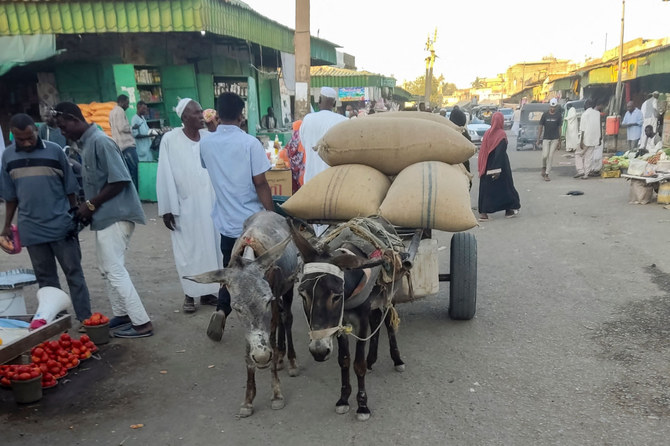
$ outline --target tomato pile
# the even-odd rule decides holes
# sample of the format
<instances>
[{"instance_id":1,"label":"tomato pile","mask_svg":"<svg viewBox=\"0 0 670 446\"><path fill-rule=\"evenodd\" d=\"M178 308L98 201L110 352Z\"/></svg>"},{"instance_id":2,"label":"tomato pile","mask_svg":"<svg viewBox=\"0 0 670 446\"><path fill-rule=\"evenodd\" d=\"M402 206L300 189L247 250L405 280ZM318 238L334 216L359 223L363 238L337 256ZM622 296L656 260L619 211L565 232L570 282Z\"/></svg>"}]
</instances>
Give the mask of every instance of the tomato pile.
<instances>
[{"instance_id":1,"label":"tomato pile","mask_svg":"<svg viewBox=\"0 0 670 446\"><path fill-rule=\"evenodd\" d=\"M109 318L100 313L96 312L97 313L93 313L91 317L83 321L83 325L88 326L92 326L103 325L109 323Z\"/></svg>"},{"instance_id":2,"label":"tomato pile","mask_svg":"<svg viewBox=\"0 0 670 446\"><path fill-rule=\"evenodd\" d=\"M10 386L12 380L23 380L33 378L42 375L42 388L54 387L59 379L67 375L67 370L78 366L81 360L90 358L97 348L87 335L82 335L80 339L74 339L64 332L57 341L47 341L31 349L31 365L0 365L0 385Z\"/></svg>"}]
</instances>

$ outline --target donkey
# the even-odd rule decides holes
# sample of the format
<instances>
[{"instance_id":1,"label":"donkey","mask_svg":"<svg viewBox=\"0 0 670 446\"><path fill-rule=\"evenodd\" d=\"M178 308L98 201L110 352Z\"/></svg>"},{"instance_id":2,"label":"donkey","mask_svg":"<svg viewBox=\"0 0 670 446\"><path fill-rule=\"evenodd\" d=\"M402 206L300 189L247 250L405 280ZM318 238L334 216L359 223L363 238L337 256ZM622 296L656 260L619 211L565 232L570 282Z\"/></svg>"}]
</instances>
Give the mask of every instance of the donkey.
<instances>
[{"instance_id":1,"label":"donkey","mask_svg":"<svg viewBox=\"0 0 670 446\"><path fill-rule=\"evenodd\" d=\"M247 380L245 400L239 411L239 417L247 417L253 414L253 402L256 393L255 368L264 369L272 363L272 409L282 409L285 404L277 371L283 368L283 359L288 346L289 376L297 376L299 372L292 336L293 317L291 310L294 283L302 266L286 220L274 212L261 211L248 218L245 222L243 232L234 245L231 260L226 268L186 278L201 283L218 282L227 286L231 296L231 305L247 325L246 347Z\"/></svg>"},{"instance_id":2,"label":"donkey","mask_svg":"<svg viewBox=\"0 0 670 446\"><path fill-rule=\"evenodd\" d=\"M337 335L338 351L338 360L341 370L341 393L336 405L336 412L343 415L349 411L349 399L352 390L349 372L351 362L347 329L343 324L350 324L357 340L354 364L354 371L358 380L357 404L357 420L366 421L370 417L365 386L366 368L371 367L377 358L378 329L383 319L389 336L390 352L396 371L404 372L404 363L401 359L396 340L396 328L392 322L392 316L398 316L391 303L393 291L400 286L400 277L390 284L377 284L383 261L381 257L370 260L360 247L365 241L352 233L347 236L335 238L331 243L318 249L292 226L291 230L293 239L305 264L298 290L303 300L303 308L308 321L310 338L309 349L314 359L319 362L326 361L333 350L333 337ZM366 337L370 329L375 330L367 359L365 355Z\"/></svg>"}]
</instances>

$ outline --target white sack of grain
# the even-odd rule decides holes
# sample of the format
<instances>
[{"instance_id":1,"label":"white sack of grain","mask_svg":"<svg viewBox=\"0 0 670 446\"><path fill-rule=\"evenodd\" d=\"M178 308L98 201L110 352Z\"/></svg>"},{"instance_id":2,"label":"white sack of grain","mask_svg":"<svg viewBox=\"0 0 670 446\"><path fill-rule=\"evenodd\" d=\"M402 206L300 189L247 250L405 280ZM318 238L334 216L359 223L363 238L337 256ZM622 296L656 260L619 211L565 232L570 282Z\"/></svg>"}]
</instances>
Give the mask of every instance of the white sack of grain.
<instances>
[{"instance_id":1,"label":"white sack of grain","mask_svg":"<svg viewBox=\"0 0 670 446\"><path fill-rule=\"evenodd\" d=\"M477 221L471 209L468 178L460 167L434 161L417 163L404 169L394 180L381 205L379 213L394 225L413 228L429 228L452 232L464 231L477 225Z\"/></svg>"},{"instance_id":2,"label":"white sack of grain","mask_svg":"<svg viewBox=\"0 0 670 446\"><path fill-rule=\"evenodd\" d=\"M394 118L417 119L421 119L445 125L462 133L462 128L453 123L449 119L438 114L416 111L396 111L394 112L390 112L376 113L365 117L368 118Z\"/></svg>"},{"instance_id":3,"label":"white sack of grain","mask_svg":"<svg viewBox=\"0 0 670 446\"><path fill-rule=\"evenodd\" d=\"M375 215L388 190L391 183L388 177L382 173L368 166L355 164L349 164L329 168L317 175L305 184L281 206L282 210L292 216L309 220L348 220L355 217Z\"/></svg>"},{"instance_id":4,"label":"white sack of grain","mask_svg":"<svg viewBox=\"0 0 670 446\"><path fill-rule=\"evenodd\" d=\"M423 161L439 161L451 164L463 163L475 154L475 146L458 132L447 126L426 120L397 118L375 119L362 118L344 121L332 127L317 144L317 150L322 159L330 166L346 164L363 164L374 168L388 175L395 175L408 166Z\"/></svg>"}]
</instances>

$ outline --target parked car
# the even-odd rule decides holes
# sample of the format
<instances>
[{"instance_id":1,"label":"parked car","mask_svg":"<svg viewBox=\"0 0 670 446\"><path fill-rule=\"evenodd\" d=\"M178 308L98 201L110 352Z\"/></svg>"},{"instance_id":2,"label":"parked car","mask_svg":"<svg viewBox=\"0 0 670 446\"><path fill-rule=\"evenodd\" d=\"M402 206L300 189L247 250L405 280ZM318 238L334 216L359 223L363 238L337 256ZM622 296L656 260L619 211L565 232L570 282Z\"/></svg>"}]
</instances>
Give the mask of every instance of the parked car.
<instances>
[{"instance_id":1,"label":"parked car","mask_svg":"<svg viewBox=\"0 0 670 446\"><path fill-rule=\"evenodd\" d=\"M476 145L477 147L481 146L482 139L485 133L491 126L475 116L474 116L471 122L467 126L468 133L471 139L472 143Z\"/></svg>"},{"instance_id":2,"label":"parked car","mask_svg":"<svg viewBox=\"0 0 670 446\"><path fill-rule=\"evenodd\" d=\"M514 110L511 108L500 108L498 111L502 113L504 118L504 129L509 129L511 128L513 124Z\"/></svg>"},{"instance_id":3,"label":"parked car","mask_svg":"<svg viewBox=\"0 0 670 446\"><path fill-rule=\"evenodd\" d=\"M548 103L529 103L522 106L520 114L519 131L517 141L516 150L540 150L541 146L537 147L537 138L539 134L540 126L540 120L544 112L549 110L550 106Z\"/></svg>"}]
</instances>

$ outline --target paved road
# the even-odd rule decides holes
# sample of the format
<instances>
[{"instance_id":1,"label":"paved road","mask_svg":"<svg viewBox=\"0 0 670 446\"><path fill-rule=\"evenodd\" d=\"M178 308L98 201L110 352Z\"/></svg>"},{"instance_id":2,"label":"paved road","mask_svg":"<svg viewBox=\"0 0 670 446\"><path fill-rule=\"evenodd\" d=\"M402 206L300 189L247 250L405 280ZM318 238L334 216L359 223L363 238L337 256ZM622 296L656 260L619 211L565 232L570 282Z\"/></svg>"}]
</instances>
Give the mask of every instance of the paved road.
<instances>
[{"instance_id":1,"label":"paved road","mask_svg":"<svg viewBox=\"0 0 670 446\"><path fill-rule=\"evenodd\" d=\"M662 445L670 435L670 396L668 322L670 314L670 212L657 205L637 206L627 204L628 185L622 179L573 180L571 166L558 166L550 183L540 180L539 152L509 152L522 204L521 216L511 220L494 213L492 220L472 230L478 240L479 267L478 310L473 321L459 322L448 319L448 284L443 284L439 295L399 307L401 326L399 345L408 370L396 373L385 350L368 380L369 403L373 413L368 423L356 422L354 412L336 416L333 406L339 395L339 371L335 360L316 364L308 354L306 327L297 304L295 328L301 375L292 379L282 371L282 386L288 405L281 411L270 410L270 373L259 372L255 414L246 420L235 417L245 391L242 328L236 316L230 319L223 342L215 345L203 333L211 310L207 307L190 316L179 312L182 298L174 267L167 231L155 220L136 230L127 262L156 325L156 336L140 340L114 340L102 349L101 359L88 361L38 404L17 408L8 392L0 389L0 416L3 445L49 444L56 445L195 445L214 444L377 445L381 444L528 445ZM110 313L102 282L95 268L91 233L84 232L81 238L95 309ZM26 254L0 257L0 270L30 265ZM447 249L441 251L441 271L449 271ZM440 246L448 246L450 234L439 233ZM557 153L556 164L570 162L563 151ZM148 216L155 218L156 205L144 205ZM34 289L28 289L29 305L34 311ZM582 190L583 196L565 196L569 190ZM471 193L476 206L477 180ZM145 427L133 431L129 426L140 423Z\"/></svg>"}]
</instances>

